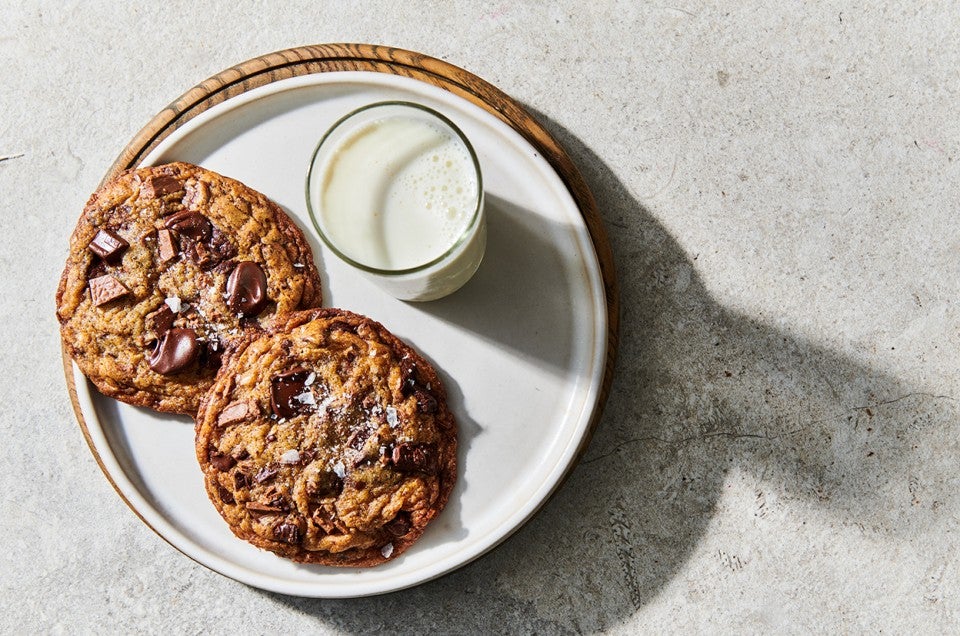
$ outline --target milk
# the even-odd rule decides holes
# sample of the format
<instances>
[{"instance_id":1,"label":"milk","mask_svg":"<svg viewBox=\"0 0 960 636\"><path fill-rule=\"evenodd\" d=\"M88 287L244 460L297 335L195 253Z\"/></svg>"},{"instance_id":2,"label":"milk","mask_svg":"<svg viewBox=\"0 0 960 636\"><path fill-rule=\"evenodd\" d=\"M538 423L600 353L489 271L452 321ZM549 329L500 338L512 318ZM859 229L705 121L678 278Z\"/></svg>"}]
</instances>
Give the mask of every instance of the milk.
<instances>
[{"instance_id":1,"label":"milk","mask_svg":"<svg viewBox=\"0 0 960 636\"><path fill-rule=\"evenodd\" d=\"M362 109L336 126L318 146L308 183L310 211L324 240L340 255L372 277L398 298L425 300L447 295L465 283L478 267L484 251L485 236L479 168L466 139L446 121L421 107L391 104Z\"/></svg>"}]
</instances>

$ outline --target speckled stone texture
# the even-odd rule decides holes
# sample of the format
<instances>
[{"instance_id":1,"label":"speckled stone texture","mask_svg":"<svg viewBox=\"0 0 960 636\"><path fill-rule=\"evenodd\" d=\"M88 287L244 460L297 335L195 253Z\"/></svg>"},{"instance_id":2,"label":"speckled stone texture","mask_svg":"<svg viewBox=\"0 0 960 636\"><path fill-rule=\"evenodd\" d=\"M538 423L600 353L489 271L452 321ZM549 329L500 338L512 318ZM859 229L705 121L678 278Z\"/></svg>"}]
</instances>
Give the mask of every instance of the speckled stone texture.
<instances>
[{"instance_id":1,"label":"speckled stone texture","mask_svg":"<svg viewBox=\"0 0 960 636\"><path fill-rule=\"evenodd\" d=\"M565 1L450 5L442 2L288 3L282 9L251 2L7 3L1 21L0 204L7 234L0 260L2 335L0 518L0 633L340 633L829 632L940 633L960 630L958 443L960 331L960 225L957 220L960 41L955 7L886 2L863 9L841 4L772 9L770 3L592 3ZM605 413L584 460L541 514L499 548L454 574L411 590L369 599L318 602L263 593L214 574L179 554L138 521L113 492L85 446L64 389L53 297L71 230L86 199L122 147L162 107L204 78L251 57L290 46L335 41L378 42L416 50L453 62L492 82L530 107L568 149L592 186L611 237L622 287L623 319L617 374Z\"/></svg>"}]
</instances>

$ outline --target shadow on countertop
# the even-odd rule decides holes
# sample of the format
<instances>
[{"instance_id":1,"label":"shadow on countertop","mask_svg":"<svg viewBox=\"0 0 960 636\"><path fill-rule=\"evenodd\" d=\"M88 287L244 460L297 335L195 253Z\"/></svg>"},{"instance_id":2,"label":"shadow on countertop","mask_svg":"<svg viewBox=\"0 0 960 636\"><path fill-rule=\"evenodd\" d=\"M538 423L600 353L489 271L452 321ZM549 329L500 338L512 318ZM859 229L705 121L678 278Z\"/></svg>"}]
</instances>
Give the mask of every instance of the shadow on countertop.
<instances>
[{"instance_id":1,"label":"shadow on countertop","mask_svg":"<svg viewBox=\"0 0 960 636\"><path fill-rule=\"evenodd\" d=\"M752 489L750 506L739 514L754 519L759 534L766 515L792 501L834 514L839 523L905 536L936 523L937 496L950 496L938 466L917 465L933 437L956 424L956 400L927 394L860 363L717 305L700 280L693 260L596 155L567 130L534 112L572 157L595 196L610 237L622 292L622 321L617 370L604 415L587 452L566 483L533 520L492 552L460 570L416 588L374 598L343 600L314 600L263 593L281 604L313 616L330 628L355 633L559 633L594 631L624 623L677 577L703 538L729 479L748 480ZM736 555L720 556L717 567L728 567Z\"/></svg>"}]
</instances>

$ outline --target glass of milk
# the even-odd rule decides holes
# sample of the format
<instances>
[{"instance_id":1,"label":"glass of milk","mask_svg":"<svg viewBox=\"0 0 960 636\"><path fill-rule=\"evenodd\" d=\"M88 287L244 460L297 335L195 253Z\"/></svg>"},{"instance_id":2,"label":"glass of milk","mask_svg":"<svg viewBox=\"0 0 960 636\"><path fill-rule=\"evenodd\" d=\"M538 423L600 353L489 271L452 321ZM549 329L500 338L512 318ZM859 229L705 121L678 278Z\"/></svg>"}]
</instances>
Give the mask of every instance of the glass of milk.
<instances>
[{"instance_id":1,"label":"glass of milk","mask_svg":"<svg viewBox=\"0 0 960 636\"><path fill-rule=\"evenodd\" d=\"M314 224L323 241L337 256L370 278L388 293L402 300L427 301L449 295L465 284L479 267L487 244L481 172L475 151L463 133L446 116L417 103L391 101L366 105L341 118L323 137L316 148L307 177L307 206Z\"/></svg>"}]
</instances>

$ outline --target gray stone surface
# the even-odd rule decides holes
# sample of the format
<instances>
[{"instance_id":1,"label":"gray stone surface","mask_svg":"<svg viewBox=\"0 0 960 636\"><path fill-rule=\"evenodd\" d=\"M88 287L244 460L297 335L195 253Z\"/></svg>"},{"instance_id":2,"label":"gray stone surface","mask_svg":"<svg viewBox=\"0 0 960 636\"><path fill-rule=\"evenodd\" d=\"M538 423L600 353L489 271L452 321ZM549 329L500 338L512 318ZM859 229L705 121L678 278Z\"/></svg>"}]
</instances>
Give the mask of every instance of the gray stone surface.
<instances>
[{"instance_id":1,"label":"gray stone surface","mask_svg":"<svg viewBox=\"0 0 960 636\"><path fill-rule=\"evenodd\" d=\"M839 4L772 10L769 3L643 2L497 2L250 3L0 2L0 206L6 234L0 254L2 384L0 502L0 632L78 633L506 632L956 632L960 627L958 444L960 313L958 194L960 25L955 8L891 2L866 10ZM153 535L116 497L86 448L66 398L52 301L70 230L85 200L121 148L154 113L195 83L249 57L294 45L336 41L374 41L422 51L473 71L528 105L569 150L594 190L610 234L622 283L623 324L617 375L605 414L583 462L541 514L494 552L455 573L412 590L370 599L329 601L288 598L251 589L198 566Z\"/></svg>"}]
</instances>

